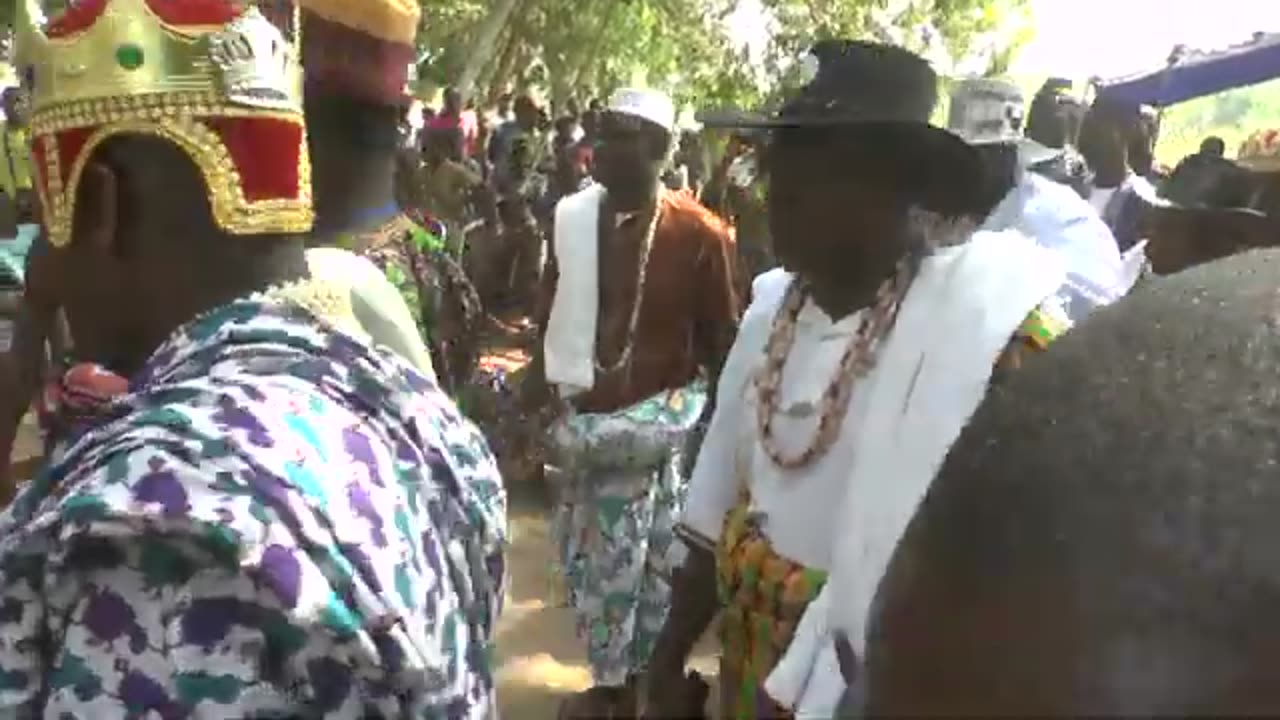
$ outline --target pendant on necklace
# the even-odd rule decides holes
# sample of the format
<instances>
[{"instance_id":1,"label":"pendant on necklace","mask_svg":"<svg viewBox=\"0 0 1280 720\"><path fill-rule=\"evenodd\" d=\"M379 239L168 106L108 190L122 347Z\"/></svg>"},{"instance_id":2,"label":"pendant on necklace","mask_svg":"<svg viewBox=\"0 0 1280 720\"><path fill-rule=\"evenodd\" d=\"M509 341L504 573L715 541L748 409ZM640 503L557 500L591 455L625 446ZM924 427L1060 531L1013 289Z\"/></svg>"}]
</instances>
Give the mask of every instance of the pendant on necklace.
<instances>
[{"instance_id":1,"label":"pendant on necklace","mask_svg":"<svg viewBox=\"0 0 1280 720\"><path fill-rule=\"evenodd\" d=\"M816 411L816 407L812 402L806 401L801 401L790 405L781 411L782 415L793 418L803 418L812 416Z\"/></svg>"},{"instance_id":2,"label":"pendant on necklace","mask_svg":"<svg viewBox=\"0 0 1280 720\"><path fill-rule=\"evenodd\" d=\"M746 519L747 525L761 532L765 531L768 519L767 513L759 510L753 510L748 512Z\"/></svg>"}]
</instances>

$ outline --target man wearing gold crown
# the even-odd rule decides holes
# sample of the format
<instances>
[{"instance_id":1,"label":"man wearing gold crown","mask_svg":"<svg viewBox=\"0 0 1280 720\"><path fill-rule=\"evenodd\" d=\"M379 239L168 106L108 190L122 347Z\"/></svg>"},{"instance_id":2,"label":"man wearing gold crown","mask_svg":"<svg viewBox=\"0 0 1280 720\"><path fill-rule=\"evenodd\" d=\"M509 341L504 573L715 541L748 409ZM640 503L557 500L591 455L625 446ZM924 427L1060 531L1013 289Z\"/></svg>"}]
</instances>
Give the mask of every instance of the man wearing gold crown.
<instances>
[{"instance_id":1,"label":"man wearing gold crown","mask_svg":"<svg viewBox=\"0 0 1280 720\"><path fill-rule=\"evenodd\" d=\"M36 181L58 270L58 291L79 353L128 377L127 386L92 423L83 424L0 518L0 624L0 715L92 717L487 717L492 715L492 677L485 658L501 596L505 502L492 457L480 436L427 376L324 319L351 301L347 289L309 280L302 236L313 223L298 69L290 42L257 11L229 1L86 0L40 28L30 4L18 7L19 68L31 97Z\"/></svg>"},{"instance_id":2,"label":"man wearing gold crown","mask_svg":"<svg viewBox=\"0 0 1280 720\"><path fill-rule=\"evenodd\" d=\"M314 169L317 222L313 242L345 248L373 260L402 292L431 348L435 368L446 389L454 393L469 379L476 366L474 339L483 316L478 295L460 266L448 254L440 238L425 228L426 218L407 215L396 201L396 169L402 108L412 100L406 94L409 67L416 59L414 43L421 8L416 0L301 0L302 54L306 86L306 111ZM275 5L288 8L289 0L276 0Z\"/></svg>"}]
</instances>

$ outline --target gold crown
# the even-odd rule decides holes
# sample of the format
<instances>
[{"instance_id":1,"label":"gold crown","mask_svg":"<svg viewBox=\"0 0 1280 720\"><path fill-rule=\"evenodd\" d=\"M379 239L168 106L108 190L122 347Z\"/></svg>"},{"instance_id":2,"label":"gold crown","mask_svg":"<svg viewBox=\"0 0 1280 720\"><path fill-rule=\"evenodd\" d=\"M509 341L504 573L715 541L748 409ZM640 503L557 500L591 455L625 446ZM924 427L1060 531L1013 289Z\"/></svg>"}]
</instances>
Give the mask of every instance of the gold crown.
<instances>
[{"instance_id":1,"label":"gold crown","mask_svg":"<svg viewBox=\"0 0 1280 720\"><path fill-rule=\"evenodd\" d=\"M121 133L148 134L174 142L190 156L204 175L215 220L224 230L236 234L299 233L311 229L310 169L302 117L302 74L295 46L255 7L246 8L237 0L155 9L148 0L100 0L72 8L48 25L35 0L18 0L15 20L16 62L30 108L30 123L41 176L39 186L50 242L58 247L69 242L80 173L96 146Z\"/></svg>"},{"instance_id":2,"label":"gold crown","mask_svg":"<svg viewBox=\"0 0 1280 720\"><path fill-rule=\"evenodd\" d=\"M109 0L102 16L86 28L63 37L49 37L41 27L42 15L35 0L19 0L15 24L18 67L25 72L33 125L49 130L96 124L120 105L144 106L148 109L190 111L203 105L223 108L227 105L301 113L301 69L294 48L256 8L250 8L228 24L176 26L164 22L144 0Z\"/></svg>"}]
</instances>

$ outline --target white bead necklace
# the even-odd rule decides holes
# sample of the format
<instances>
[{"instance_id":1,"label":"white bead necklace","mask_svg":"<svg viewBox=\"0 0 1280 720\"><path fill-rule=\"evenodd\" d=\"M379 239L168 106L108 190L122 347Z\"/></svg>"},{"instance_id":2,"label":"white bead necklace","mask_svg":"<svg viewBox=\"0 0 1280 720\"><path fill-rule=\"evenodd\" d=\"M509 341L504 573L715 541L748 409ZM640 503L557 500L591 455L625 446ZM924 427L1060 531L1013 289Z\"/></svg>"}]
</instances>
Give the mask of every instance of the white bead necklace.
<instances>
[{"instance_id":1,"label":"white bead necklace","mask_svg":"<svg viewBox=\"0 0 1280 720\"><path fill-rule=\"evenodd\" d=\"M648 265L661 211L660 193L655 204L651 219L646 231L641 250L641 257L638 266L635 298L632 307L626 339L623 349L616 361L607 366L602 365L599 359L599 341L597 337L597 348L593 360L597 371L605 375L612 374L629 365L632 357L636 334L645 291Z\"/></svg>"}]
</instances>

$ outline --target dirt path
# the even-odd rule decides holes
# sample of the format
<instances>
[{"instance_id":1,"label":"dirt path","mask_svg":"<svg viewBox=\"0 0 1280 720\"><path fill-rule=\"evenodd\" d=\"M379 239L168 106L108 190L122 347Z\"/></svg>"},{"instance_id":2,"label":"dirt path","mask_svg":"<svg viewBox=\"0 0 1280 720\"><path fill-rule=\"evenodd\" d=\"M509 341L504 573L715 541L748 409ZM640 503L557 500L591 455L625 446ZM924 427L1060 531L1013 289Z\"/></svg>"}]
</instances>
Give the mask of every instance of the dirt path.
<instances>
[{"instance_id":1,"label":"dirt path","mask_svg":"<svg viewBox=\"0 0 1280 720\"><path fill-rule=\"evenodd\" d=\"M590 687L590 673L585 663L585 645L577 639L572 610L556 607L549 563L552 553L548 535L549 510L546 502L528 489L513 488L511 520L513 544L509 565L512 569L511 587L505 612L500 624L497 638L499 659L498 682L503 717L533 720L554 720L560 702L565 696ZM714 642L706 641L700 647L692 665L710 679L714 677L716 668Z\"/></svg>"}]
</instances>

